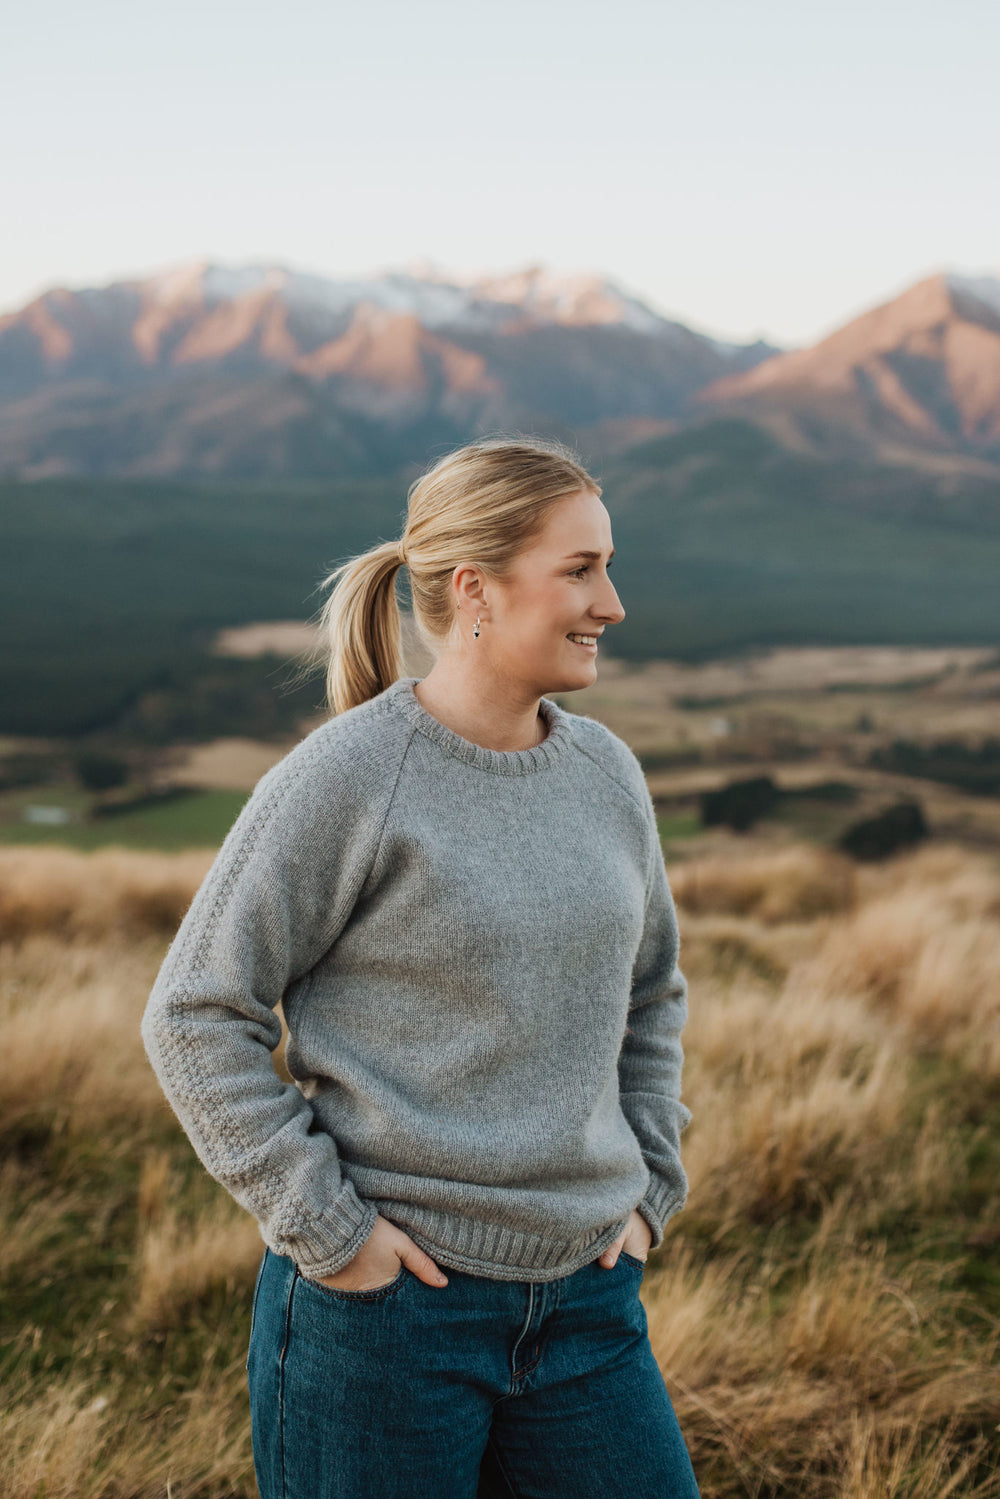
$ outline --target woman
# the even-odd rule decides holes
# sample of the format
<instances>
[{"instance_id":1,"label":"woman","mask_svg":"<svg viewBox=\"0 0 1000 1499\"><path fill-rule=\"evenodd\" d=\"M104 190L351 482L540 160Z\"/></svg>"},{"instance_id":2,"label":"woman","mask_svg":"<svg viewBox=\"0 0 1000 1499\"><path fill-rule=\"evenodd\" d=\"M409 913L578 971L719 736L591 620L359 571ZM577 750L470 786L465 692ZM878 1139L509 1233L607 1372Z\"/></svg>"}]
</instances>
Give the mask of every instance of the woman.
<instances>
[{"instance_id":1,"label":"woman","mask_svg":"<svg viewBox=\"0 0 1000 1499\"><path fill-rule=\"evenodd\" d=\"M687 1196L678 1138L691 1115L679 1099L687 984L677 965L678 931L650 798L637 757L599 721L563 710L543 693L579 691L595 681L599 637L625 614L607 571L614 550L600 486L560 443L493 437L445 455L411 488L405 533L336 569L322 618L328 632L330 717L257 782L168 950L142 1020L143 1041L164 1090L207 1170L258 1219L266 1246L254 1292L247 1366L255 1466L262 1499L470 1499L492 1495L688 1499L698 1493L687 1452L651 1348L639 1292L645 1258ZM424 678L401 677L395 573L407 564L416 623L436 659ZM287 1066L298 1086L281 1083L270 1062L281 1035L279 1000L288 1026Z\"/></svg>"}]
</instances>

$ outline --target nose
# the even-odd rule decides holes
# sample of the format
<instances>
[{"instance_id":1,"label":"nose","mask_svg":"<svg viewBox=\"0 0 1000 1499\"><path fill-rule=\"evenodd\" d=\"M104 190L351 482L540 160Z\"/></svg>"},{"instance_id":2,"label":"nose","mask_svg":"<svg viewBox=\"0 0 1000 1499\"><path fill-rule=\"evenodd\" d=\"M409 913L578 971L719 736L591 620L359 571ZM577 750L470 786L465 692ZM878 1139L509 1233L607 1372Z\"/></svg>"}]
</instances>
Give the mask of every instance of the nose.
<instances>
[{"instance_id":1,"label":"nose","mask_svg":"<svg viewBox=\"0 0 1000 1499\"><path fill-rule=\"evenodd\" d=\"M624 618L626 612L622 606L616 590L610 580L606 578L605 583L606 590L594 607L593 612L602 620L609 624L619 623Z\"/></svg>"}]
</instances>

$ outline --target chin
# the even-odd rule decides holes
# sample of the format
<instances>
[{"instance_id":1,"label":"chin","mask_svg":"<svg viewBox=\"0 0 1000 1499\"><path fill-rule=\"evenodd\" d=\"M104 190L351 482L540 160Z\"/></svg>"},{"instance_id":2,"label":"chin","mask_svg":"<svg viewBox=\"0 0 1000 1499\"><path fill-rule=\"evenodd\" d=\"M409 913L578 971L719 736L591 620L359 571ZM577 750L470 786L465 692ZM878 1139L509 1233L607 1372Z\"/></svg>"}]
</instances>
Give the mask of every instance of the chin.
<instances>
[{"instance_id":1,"label":"chin","mask_svg":"<svg viewBox=\"0 0 1000 1499\"><path fill-rule=\"evenodd\" d=\"M569 692L582 689L593 684L597 676L597 659L590 661L584 661L573 671L563 669L550 673L549 684L543 695L550 695L557 692Z\"/></svg>"}]
</instances>

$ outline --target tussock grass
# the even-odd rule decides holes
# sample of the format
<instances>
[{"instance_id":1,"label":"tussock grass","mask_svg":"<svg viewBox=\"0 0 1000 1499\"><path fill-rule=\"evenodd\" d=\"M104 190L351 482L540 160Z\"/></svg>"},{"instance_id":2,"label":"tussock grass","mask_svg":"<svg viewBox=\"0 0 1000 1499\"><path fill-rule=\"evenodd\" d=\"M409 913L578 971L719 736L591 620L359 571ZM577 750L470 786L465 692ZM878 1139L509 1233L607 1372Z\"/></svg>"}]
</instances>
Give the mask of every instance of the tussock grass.
<instances>
[{"instance_id":1,"label":"tussock grass","mask_svg":"<svg viewBox=\"0 0 1000 1499\"><path fill-rule=\"evenodd\" d=\"M932 1443L921 1449L918 1423L912 1421L902 1428L880 1426L877 1418L856 1413L851 1420L851 1446L844 1458L843 1499L884 1499L888 1495L907 1495L909 1499L985 1499L995 1491L994 1479L988 1475L977 1482L974 1475L988 1465L990 1444L984 1437L966 1438L960 1419L946 1425Z\"/></svg>"},{"instance_id":2,"label":"tussock grass","mask_svg":"<svg viewBox=\"0 0 1000 1499\"><path fill-rule=\"evenodd\" d=\"M137 1028L137 1018L154 979L161 947L140 930L131 946L118 934L104 944L82 939L64 941L37 932L18 944L4 944L0 972L1 1066L0 1075L0 1128L8 1135L35 1130L93 1139L110 1127L125 1129L145 1118L167 1115L165 1100L150 1087L150 1070Z\"/></svg>"},{"instance_id":3,"label":"tussock grass","mask_svg":"<svg viewBox=\"0 0 1000 1499\"><path fill-rule=\"evenodd\" d=\"M764 924L810 919L820 915L848 910L854 904L857 876L853 861L833 850L801 844L770 852L750 854L738 859L710 857L688 861L671 870L671 886L678 904L693 915L715 912L754 917Z\"/></svg>"},{"instance_id":4,"label":"tussock grass","mask_svg":"<svg viewBox=\"0 0 1000 1499\"><path fill-rule=\"evenodd\" d=\"M213 1196L194 1212L180 1205L179 1185L168 1150L156 1147L148 1152L142 1164L137 1197L139 1231L135 1252L133 1296L127 1311L127 1326L134 1333L178 1326L214 1287L221 1286L231 1293L254 1278L264 1249L256 1223L227 1196L221 1202Z\"/></svg>"},{"instance_id":5,"label":"tussock grass","mask_svg":"<svg viewBox=\"0 0 1000 1499\"><path fill-rule=\"evenodd\" d=\"M792 847L730 863L692 859L671 872L691 997L684 1094L695 1115L683 1141L691 1197L647 1267L642 1289L652 1343L685 1432L705 1499L945 1499L1000 1499L1000 1293L999 982L1000 867L958 848L931 845L876 867L855 868L825 851ZM137 1028L159 960L212 855L77 854L50 848L0 849L0 1287L5 1307L0 1373L9 1396L0 1412L2 1499L250 1498L254 1491L244 1368L252 1283L263 1250L257 1227L203 1171L157 1088Z\"/></svg>"},{"instance_id":6,"label":"tussock grass","mask_svg":"<svg viewBox=\"0 0 1000 1499\"><path fill-rule=\"evenodd\" d=\"M57 1384L40 1383L29 1395L18 1394L0 1415L0 1444L5 1454L0 1482L5 1499L78 1499L85 1493L145 1499L168 1494L174 1499L195 1495L208 1499L226 1499L236 1493L252 1496L257 1493L246 1435L246 1394L243 1361L237 1357L225 1368L208 1367L196 1373L184 1390L146 1384L138 1390L121 1376L97 1382L72 1376Z\"/></svg>"},{"instance_id":7,"label":"tussock grass","mask_svg":"<svg viewBox=\"0 0 1000 1499\"><path fill-rule=\"evenodd\" d=\"M906 1027L908 1046L955 1058L965 1067L990 1079L1000 1075L1000 989L998 956L1000 932L1000 878L992 861L957 855L956 850L927 850L891 865L880 879L869 878L867 899L843 921L831 926L811 962L803 964L798 980L815 988L818 1001L836 1003L845 995L858 994Z\"/></svg>"},{"instance_id":8,"label":"tussock grass","mask_svg":"<svg viewBox=\"0 0 1000 1499\"><path fill-rule=\"evenodd\" d=\"M104 848L89 854L62 847L38 848L20 845L0 848L0 934L6 939L20 939L32 933L101 937L113 932L169 933L176 929L214 855L214 850L190 851L171 855L133 851L116 847Z\"/></svg>"}]
</instances>

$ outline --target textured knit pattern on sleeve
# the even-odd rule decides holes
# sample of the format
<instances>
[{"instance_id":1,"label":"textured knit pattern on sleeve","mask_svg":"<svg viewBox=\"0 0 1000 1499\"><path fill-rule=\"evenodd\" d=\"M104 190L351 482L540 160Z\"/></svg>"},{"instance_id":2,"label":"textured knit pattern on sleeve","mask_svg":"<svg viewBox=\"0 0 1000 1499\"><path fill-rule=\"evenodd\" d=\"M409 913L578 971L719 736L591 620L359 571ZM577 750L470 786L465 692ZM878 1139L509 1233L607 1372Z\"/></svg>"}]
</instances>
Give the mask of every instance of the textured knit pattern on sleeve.
<instances>
[{"instance_id":1,"label":"textured knit pattern on sleeve","mask_svg":"<svg viewBox=\"0 0 1000 1499\"><path fill-rule=\"evenodd\" d=\"M679 930L645 778L630 747L598 721L540 700L548 735L528 751L496 752L462 739L423 708L406 676L377 696L316 728L261 779L235 822L168 949L142 1016L142 1041L164 1092L205 1168L258 1220L264 1241L314 1279L340 1270L367 1240L377 1212L397 1224L442 1265L500 1279L551 1281L597 1257L639 1209L657 1244L688 1193L678 1145L691 1113L679 1099L688 988L678 966ZM277 1077L271 1056L281 1040L279 1001L287 1023L289 1085Z\"/></svg>"}]
</instances>

